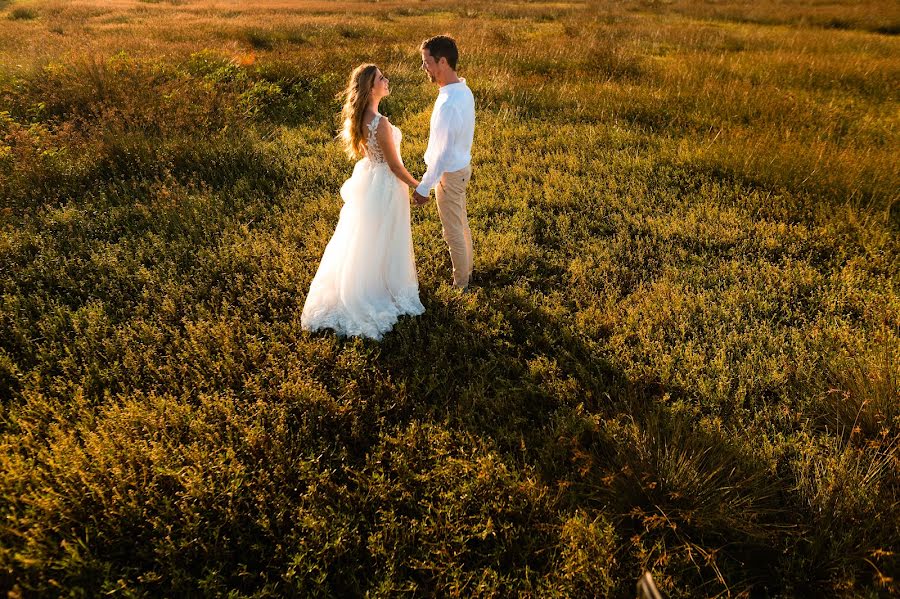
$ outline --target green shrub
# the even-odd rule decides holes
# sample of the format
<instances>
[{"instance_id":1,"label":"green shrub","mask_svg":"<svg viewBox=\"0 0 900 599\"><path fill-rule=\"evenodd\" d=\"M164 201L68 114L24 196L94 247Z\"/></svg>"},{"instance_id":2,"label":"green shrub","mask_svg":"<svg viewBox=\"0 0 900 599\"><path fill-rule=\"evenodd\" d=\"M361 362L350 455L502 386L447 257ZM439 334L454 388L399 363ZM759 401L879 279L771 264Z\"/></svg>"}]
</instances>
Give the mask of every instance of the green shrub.
<instances>
[{"instance_id":1,"label":"green shrub","mask_svg":"<svg viewBox=\"0 0 900 599\"><path fill-rule=\"evenodd\" d=\"M26 7L15 7L9 14L9 20L32 20L38 17L38 13L34 9Z\"/></svg>"}]
</instances>

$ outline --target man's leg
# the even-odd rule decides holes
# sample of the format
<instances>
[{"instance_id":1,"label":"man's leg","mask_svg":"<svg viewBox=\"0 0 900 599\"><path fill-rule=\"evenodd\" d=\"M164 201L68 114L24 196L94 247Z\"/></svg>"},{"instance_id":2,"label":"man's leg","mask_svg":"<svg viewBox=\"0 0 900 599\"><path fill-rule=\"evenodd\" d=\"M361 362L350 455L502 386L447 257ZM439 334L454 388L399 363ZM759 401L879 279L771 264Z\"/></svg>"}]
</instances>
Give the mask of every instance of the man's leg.
<instances>
[{"instance_id":1,"label":"man's leg","mask_svg":"<svg viewBox=\"0 0 900 599\"><path fill-rule=\"evenodd\" d=\"M444 173L436 189L437 206L443 229L443 236L448 245L453 266L453 285L464 289L468 284L472 269L473 261L471 232L468 224L466 209L466 189L471 173L471 168L467 167L458 171L448 173Z\"/></svg>"},{"instance_id":2,"label":"man's leg","mask_svg":"<svg viewBox=\"0 0 900 599\"><path fill-rule=\"evenodd\" d=\"M465 198L466 186L464 189L463 212L464 234L467 246L468 265L467 276L469 282L471 282L472 272L473 274L474 258L472 235L469 225L467 215L467 208ZM465 184L467 186L471 178L471 166L466 167Z\"/></svg>"}]
</instances>

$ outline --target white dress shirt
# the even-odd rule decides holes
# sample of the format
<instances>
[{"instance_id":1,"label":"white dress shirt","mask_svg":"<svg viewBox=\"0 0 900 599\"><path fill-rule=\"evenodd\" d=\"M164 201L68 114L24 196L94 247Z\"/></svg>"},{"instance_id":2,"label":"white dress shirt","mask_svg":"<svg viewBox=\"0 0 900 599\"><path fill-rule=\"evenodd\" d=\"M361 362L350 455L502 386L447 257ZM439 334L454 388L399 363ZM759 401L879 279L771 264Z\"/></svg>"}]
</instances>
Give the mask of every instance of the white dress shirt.
<instances>
[{"instance_id":1,"label":"white dress shirt","mask_svg":"<svg viewBox=\"0 0 900 599\"><path fill-rule=\"evenodd\" d=\"M469 165L471 161L471 148L474 135L475 113L474 96L462 78L458 83L448 84L441 87L431 116L429 141L424 157L427 168L416 191L423 196L428 196L431 190L437 185L443 173L457 171Z\"/></svg>"}]
</instances>

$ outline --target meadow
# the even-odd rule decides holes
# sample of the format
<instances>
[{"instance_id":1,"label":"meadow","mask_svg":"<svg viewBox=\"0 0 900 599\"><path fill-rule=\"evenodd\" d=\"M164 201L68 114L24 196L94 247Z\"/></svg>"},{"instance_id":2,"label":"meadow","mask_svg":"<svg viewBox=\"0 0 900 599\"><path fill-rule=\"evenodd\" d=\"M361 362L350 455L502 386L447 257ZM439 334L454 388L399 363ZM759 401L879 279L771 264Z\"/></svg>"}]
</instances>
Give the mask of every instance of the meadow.
<instances>
[{"instance_id":1,"label":"meadow","mask_svg":"<svg viewBox=\"0 0 900 599\"><path fill-rule=\"evenodd\" d=\"M665 597L879 597L900 588L900 38L900 4L873 0L495 2L449 1L0 0L0 589L10 596L634 597L637 578L648 570ZM463 296L450 289L450 264L434 205L413 209L413 233L424 315L403 319L381 343L300 330L305 293L342 207L338 190L353 168L335 141L337 95L354 65L375 61L392 81L382 109L403 132L403 162L420 177L435 89L419 69L418 43L439 32L458 38L461 73L475 94L478 112L468 204L475 245L475 286Z\"/></svg>"}]
</instances>

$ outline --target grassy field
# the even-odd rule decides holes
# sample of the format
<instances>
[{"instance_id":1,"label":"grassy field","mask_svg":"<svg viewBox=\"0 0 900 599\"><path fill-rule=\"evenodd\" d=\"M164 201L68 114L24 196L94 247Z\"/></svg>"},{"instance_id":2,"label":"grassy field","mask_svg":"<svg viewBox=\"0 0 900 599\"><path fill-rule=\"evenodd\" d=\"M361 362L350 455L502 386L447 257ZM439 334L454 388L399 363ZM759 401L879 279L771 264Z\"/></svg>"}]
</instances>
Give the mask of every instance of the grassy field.
<instances>
[{"instance_id":1,"label":"grassy field","mask_svg":"<svg viewBox=\"0 0 900 599\"><path fill-rule=\"evenodd\" d=\"M0 588L11 596L429 596L633 597L637 577L649 570L666 597L760 596L887 596L900 588L900 143L900 4L876 0L791 1L381 2L158 0L0 1ZM307 289L341 209L337 190L353 169L334 139L339 90L354 65L374 60L391 79L393 94L381 108L404 133L404 163L420 176L434 89L419 70L418 42L438 32L455 35L478 109L469 209L478 286L462 297L449 288L450 266L434 204L412 214L424 316L403 319L381 343L302 332L299 319Z\"/></svg>"}]
</instances>

